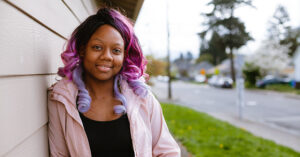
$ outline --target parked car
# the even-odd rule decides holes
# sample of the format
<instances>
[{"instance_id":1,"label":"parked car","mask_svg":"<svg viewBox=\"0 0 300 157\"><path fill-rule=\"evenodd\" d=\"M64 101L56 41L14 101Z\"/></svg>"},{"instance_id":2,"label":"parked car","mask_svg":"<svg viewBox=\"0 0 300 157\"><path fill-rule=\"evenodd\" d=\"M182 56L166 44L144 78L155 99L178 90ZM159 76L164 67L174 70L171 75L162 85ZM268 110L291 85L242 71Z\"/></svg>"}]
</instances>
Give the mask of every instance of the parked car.
<instances>
[{"instance_id":1,"label":"parked car","mask_svg":"<svg viewBox=\"0 0 300 157\"><path fill-rule=\"evenodd\" d=\"M233 81L230 77L218 75L214 75L208 80L208 84L215 87L228 88L232 88Z\"/></svg>"},{"instance_id":2,"label":"parked car","mask_svg":"<svg viewBox=\"0 0 300 157\"><path fill-rule=\"evenodd\" d=\"M211 76L208 80L208 84L212 86L215 86L217 84L218 76L216 75Z\"/></svg>"},{"instance_id":3,"label":"parked car","mask_svg":"<svg viewBox=\"0 0 300 157\"><path fill-rule=\"evenodd\" d=\"M167 76L158 75L157 78L158 81L164 82L168 82L169 81L169 77Z\"/></svg>"},{"instance_id":4,"label":"parked car","mask_svg":"<svg viewBox=\"0 0 300 157\"><path fill-rule=\"evenodd\" d=\"M265 76L262 80L258 80L256 83L256 87L263 88L268 85L273 84L288 84L292 81L291 80L290 78L286 78L276 77L272 75L269 75Z\"/></svg>"},{"instance_id":5,"label":"parked car","mask_svg":"<svg viewBox=\"0 0 300 157\"><path fill-rule=\"evenodd\" d=\"M207 82L206 81L206 76L204 75L196 75L194 78L195 81L201 83Z\"/></svg>"}]
</instances>

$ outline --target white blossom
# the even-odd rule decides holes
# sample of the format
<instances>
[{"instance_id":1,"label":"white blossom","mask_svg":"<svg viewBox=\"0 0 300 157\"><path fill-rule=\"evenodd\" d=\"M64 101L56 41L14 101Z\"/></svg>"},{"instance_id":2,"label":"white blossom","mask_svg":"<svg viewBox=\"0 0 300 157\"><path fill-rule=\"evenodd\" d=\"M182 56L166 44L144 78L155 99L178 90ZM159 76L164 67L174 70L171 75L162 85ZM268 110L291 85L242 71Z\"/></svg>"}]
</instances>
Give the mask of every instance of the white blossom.
<instances>
[{"instance_id":1,"label":"white blossom","mask_svg":"<svg viewBox=\"0 0 300 157\"><path fill-rule=\"evenodd\" d=\"M258 48L254 54L247 57L245 61L255 67L258 67L263 75L270 74L276 75L277 74L282 70L286 68L290 62L291 60L289 56L288 55L289 49L289 45L281 45L277 42L272 40L267 40L269 41L264 41L262 45Z\"/></svg>"}]
</instances>

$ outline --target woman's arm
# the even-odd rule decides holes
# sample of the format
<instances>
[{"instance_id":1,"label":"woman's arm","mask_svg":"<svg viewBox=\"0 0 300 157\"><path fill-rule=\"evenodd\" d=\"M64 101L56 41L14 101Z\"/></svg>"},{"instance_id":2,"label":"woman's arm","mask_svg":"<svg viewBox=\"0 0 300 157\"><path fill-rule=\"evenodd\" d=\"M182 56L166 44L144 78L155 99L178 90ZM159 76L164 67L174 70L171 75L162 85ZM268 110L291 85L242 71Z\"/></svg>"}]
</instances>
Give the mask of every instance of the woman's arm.
<instances>
[{"instance_id":1,"label":"woman's arm","mask_svg":"<svg viewBox=\"0 0 300 157\"><path fill-rule=\"evenodd\" d=\"M66 113L65 109L64 109L62 104L59 103L61 102L53 101L48 99L48 115L49 119L48 128L48 133L50 152L50 157L65 157L70 156L68 151L64 135L64 129L63 129L65 125L64 117Z\"/></svg>"},{"instance_id":2,"label":"woman's arm","mask_svg":"<svg viewBox=\"0 0 300 157\"><path fill-rule=\"evenodd\" d=\"M180 149L178 145L170 133L168 129L167 125L163 116L162 110L160 104L155 97L151 93L149 97L149 102L152 107L151 121L152 139L152 152L153 156L162 157L180 157Z\"/></svg>"}]
</instances>

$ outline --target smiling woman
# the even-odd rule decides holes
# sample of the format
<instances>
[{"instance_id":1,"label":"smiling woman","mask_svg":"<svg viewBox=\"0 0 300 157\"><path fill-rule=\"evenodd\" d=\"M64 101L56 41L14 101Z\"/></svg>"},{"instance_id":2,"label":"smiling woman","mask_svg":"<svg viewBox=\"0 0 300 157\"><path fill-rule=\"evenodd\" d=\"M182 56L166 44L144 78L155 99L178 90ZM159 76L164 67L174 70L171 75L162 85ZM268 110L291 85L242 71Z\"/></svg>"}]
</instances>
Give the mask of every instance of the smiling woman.
<instances>
[{"instance_id":1,"label":"smiling woman","mask_svg":"<svg viewBox=\"0 0 300 157\"><path fill-rule=\"evenodd\" d=\"M133 26L127 18L114 9L106 8L102 8L96 14L89 17L81 24L74 31L71 38L68 42L66 49L61 56L65 66L60 68L58 74L64 78L50 88L48 108L49 112L49 131L48 131L51 156L82 156L86 157L95 156L114 156L131 157L170 156L175 157L180 156L180 149L170 133L163 116L160 104L150 91L145 83L144 77L147 76L144 72L147 63L143 55L139 44L133 30Z\"/></svg>"},{"instance_id":2,"label":"smiling woman","mask_svg":"<svg viewBox=\"0 0 300 157\"><path fill-rule=\"evenodd\" d=\"M118 74L122 67L124 58L124 43L122 37L118 31L111 26L107 25L104 25L99 28L95 32L87 44L86 48L79 53L83 59L83 63L85 71L86 71L85 75L86 83L91 81L87 81L93 77L99 80L105 81L112 80L114 76Z\"/></svg>"}]
</instances>

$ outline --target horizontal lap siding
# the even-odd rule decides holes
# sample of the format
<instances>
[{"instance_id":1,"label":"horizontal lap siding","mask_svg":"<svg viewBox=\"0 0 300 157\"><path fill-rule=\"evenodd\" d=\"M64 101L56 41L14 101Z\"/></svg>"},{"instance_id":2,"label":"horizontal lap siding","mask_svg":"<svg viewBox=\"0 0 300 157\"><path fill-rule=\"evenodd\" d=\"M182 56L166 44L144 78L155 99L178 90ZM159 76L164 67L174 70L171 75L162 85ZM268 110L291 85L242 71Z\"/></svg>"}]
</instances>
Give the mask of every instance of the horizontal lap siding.
<instances>
[{"instance_id":1,"label":"horizontal lap siding","mask_svg":"<svg viewBox=\"0 0 300 157\"><path fill-rule=\"evenodd\" d=\"M47 109L47 89L51 84L55 82L57 68L62 65L60 55L66 42L72 32L79 24L83 20L89 15L86 6L90 7L91 2L85 2L85 7L82 0L75 0L74 5L68 0L37 0L6 0L0 2L0 93L0 156L15 157L21 156L40 157L48 156L47 124L48 120ZM89 12L94 9L88 8Z\"/></svg>"},{"instance_id":2,"label":"horizontal lap siding","mask_svg":"<svg viewBox=\"0 0 300 157\"><path fill-rule=\"evenodd\" d=\"M48 122L47 111L47 89L55 80L55 75L51 76L26 76L18 77L0 78L0 122L1 126L0 133L0 156L9 152L14 151L14 148L37 131L37 130L43 126ZM36 150L38 154L39 150Z\"/></svg>"},{"instance_id":3,"label":"horizontal lap siding","mask_svg":"<svg viewBox=\"0 0 300 157\"><path fill-rule=\"evenodd\" d=\"M68 9L65 5L61 0L7 0L16 6L23 10L31 16L33 17L59 34L68 39L70 35L74 29L75 27L79 25L79 22Z\"/></svg>"},{"instance_id":4,"label":"horizontal lap siding","mask_svg":"<svg viewBox=\"0 0 300 157\"><path fill-rule=\"evenodd\" d=\"M0 11L1 9L0 19L0 76L15 75L45 74L50 73L57 73L57 66L62 65L59 55L63 49L63 47L65 40L51 32L44 27L39 24L9 5L2 1L0 1Z\"/></svg>"},{"instance_id":5,"label":"horizontal lap siding","mask_svg":"<svg viewBox=\"0 0 300 157\"><path fill-rule=\"evenodd\" d=\"M82 3L84 7L87 11L89 15L95 14L97 11L96 5L94 1L92 0L80 0Z\"/></svg>"},{"instance_id":6,"label":"horizontal lap siding","mask_svg":"<svg viewBox=\"0 0 300 157\"><path fill-rule=\"evenodd\" d=\"M63 0L63 1L72 11L78 19L82 22L89 16L89 14L85 8L81 0Z\"/></svg>"},{"instance_id":7,"label":"horizontal lap siding","mask_svg":"<svg viewBox=\"0 0 300 157\"><path fill-rule=\"evenodd\" d=\"M14 151L10 152L4 156L8 157L34 157L32 156L41 157L47 157L49 153L48 150L48 146L47 129L47 125L44 125L44 126L36 131L33 135L29 137L17 146L15 147Z\"/></svg>"}]
</instances>

